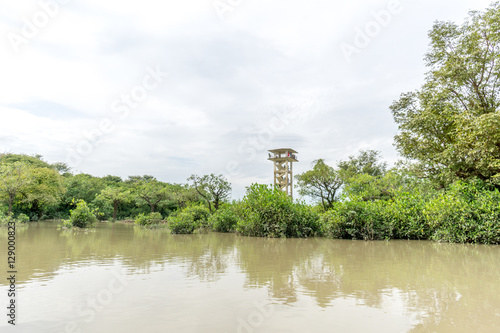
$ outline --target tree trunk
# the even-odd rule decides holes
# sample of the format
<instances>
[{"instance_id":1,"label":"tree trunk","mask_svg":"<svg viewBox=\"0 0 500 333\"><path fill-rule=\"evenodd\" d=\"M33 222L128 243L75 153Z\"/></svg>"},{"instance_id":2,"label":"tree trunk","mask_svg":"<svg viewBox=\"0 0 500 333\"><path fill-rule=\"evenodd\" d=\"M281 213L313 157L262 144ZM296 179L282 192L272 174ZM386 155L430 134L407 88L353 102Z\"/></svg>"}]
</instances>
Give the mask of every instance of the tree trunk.
<instances>
[{"instance_id":1,"label":"tree trunk","mask_svg":"<svg viewBox=\"0 0 500 333\"><path fill-rule=\"evenodd\" d=\"M118 201L114 201L114 208L113 217L113 221L117 221L116 220L117 211Z\"/></svg>"},{"instance_id":2,"label":"tree trunk","mask_svg":"<svg viewBox=\"0 0 500 333\"><path fill-rule=\"evenodd\" d=\"M155 205L154 204L150 204L151 209L151 213L154 213L155 211Z\"/></svg>"}]
</instances>

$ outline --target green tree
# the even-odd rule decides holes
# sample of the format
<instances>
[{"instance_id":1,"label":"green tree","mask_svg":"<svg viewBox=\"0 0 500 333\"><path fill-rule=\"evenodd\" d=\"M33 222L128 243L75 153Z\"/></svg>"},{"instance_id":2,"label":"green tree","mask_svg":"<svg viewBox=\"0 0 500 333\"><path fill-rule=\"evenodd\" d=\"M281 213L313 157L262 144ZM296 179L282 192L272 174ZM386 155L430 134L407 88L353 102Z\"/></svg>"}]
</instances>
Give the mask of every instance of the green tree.
<instances>
[{"instance_id":1,"label":"green tree","mask_svg":"<svg viewBox=\"0 0 500 333\"><path fill-rule=\"evenodd\" d=\"M70 227L87 228L94 227L97 219L93 210L89 207L85 201L81 200L72 201L77 206L72 210L70 212L70 217L68 221L64 221L64 225Z\"/></svg>"},{"instance_id":2,"label":"green tree","mask_svg":"<svg viewBox=\"0 0 500 333\"><path fill-rule=\"evenodd\" d=\"M382 176L386 173L387 167L386 162L380 162L381 158L381 154L379 151L371 150L360 150L357 156L349 156L348 161L341 161L338 163L338 167L341 172L344 179L347 179L356 175L360 174L364 174L375 177Z\"/></svg>"},{"instance_id":3,"label":"green tree","mask_svg":"<svg viewBox=\"0 0 500 333\"><path fill-rule=\"evenodd\" d=\"M114 186L122 184L123 182L122 178L118 176L108 175L106 176L101 178L101 179L106 185L110 186Z\"/></svg>"},{"instance_id":4,"label":"green tree","mask_svg":"<svg viewBox=\"0 0 500 333\"><path fill-rule=\"evenodd\" d=\"M113 206L113 221L116 221L118 206L121 203L127 203L132 201L131 191L120 187L113 187L109 186L102 190L101 189L101 193L96 197L96 201L100 201L108 203Z\"/></svg>"},{"instance_id":5,"label":"green tree","mask_svg":"<svg viewBox=\"0 0 500 333\"><path fill-rule=\"evenodd\" d=\"M340 177L343 181L344 185L343 190L343 197L351 199L357 198L366 201L370 200L387 199L393 195L391 193L394 188L399 186L399 178L396 173L391 172L387 172L387 163L382 161L382 157L380 152L375 150L360 150L357 156L349 156L348 160L339 162L338 165Z\"/></svg>"},{"instance_id":6,"label":"green tree","mask_svg":"<svg viewBox=\"0 0 500 333\"><path fill-rule=\"evenodd\" d=\"M186 184L168 184L169 190L171 194L171 198L177 207L177 208L181 209L186 207L188 203L195 202L200 202L200 197L197 191L193 188Z\"/></svg>"},{"instance_id":7,"label":"green tree","mask_svg":"<svg viewBox=\"0 0 500 333\"><path fill-rule=\"evenodd\" d=\"M385 200L391 199L396 191L402 186L402 177L395 171L390 170L383 176L373 176L369 174L363 173L355 175L348 179L343 189L343 196L350 200L359 199L364 201Z\"/></svg>"},{"instance_id":8,"label":"green tree","mask_svg":"<svg viewBox=\"0 0 500 333\"><path fill-rule=\"evenodd\" d=\"M60 174L54 168L39 167L35 168L30 168L30 183L21 191L23 196L23 201L27 203L31 206L31 210L41 219L47 207L56 205L60 200L61 196L65 191Z\"/></svg>"},{"instance_id":9,"label":"green tree","mask_svg":"<svg viewBox=\"0 0 500 333\"><path fill-rule=\"evenodd\" d=\"M252 184L247 190L246 194L241 203L237 213L238 217L236 229L238 233L248 236L269 237L275 238L286 237L312 237L320 232L319 217L310 206L300 203L294 203L291 197L284 192L275 187L257 184Z\"/></svg>"},{"instance_id":10,"label":"green tree","mask_svg":"<svg viewBox=\"0 0 500 333\"><path fill-rule=\"evenodd\" d=\"M19 162L24 164L30 167L44 167L49 168L53 166L43 160L41 155L37 155L15 154L9 153L7 154L0 154L0 163L5 164L14 164L15 162Z\"/></svg>"},{"instance_id":11,"label":"green tree","mask_svg":"<svg viewBox=\"0 0 500 333\"><path fill-rule=\"evenodd\" d=\"M210 213L212 213L212 203L215 210L218 210L221 203L228 199L231 192L231 184L226 180L222 174L218 175L213 174L207 175L200 177L193 174L187 180L193 182L193 186L200 196L207 202L209 209Z\"/></svg>"},{"instance_id":12,"label":"green tree","mask_svg":"<svg viewBox=\"0 0 500 333\"><path fill-rule=\"evenodd\" d=\"M79 174L65 178L65 186L67 190L65 198L70 207L73 199L79 200L83 200L88 203L92 202L105 186L104 182L102 182L100 178L87 174Z\"/></svg>"},{"instance_id":13,"label":"green tree","mask_svg":"<svg viewBox=\"0 0 500 333\"><path fill-rule=\"evenodd\" d=\"M31 181L30 168L24 163L15 161L17 162L6 164L0 164L0 194L3 198L8 204L8 214L11 215L12 213L12 208L15 201L20 195L23 190L25 190Z\"/></svg>"},{"instance_id":14,"label":"green tree","mask_svg":"<svg viewBox=\"0 0 500 333\"><path fill-rule=\"evenodd\" d=\"M430 48L425 57L426 64L429 69L423 87L417 91L403 94L391 107L394 119L399 127L399 133L395 137L395 146L403 156L417 161L421 176L433 179L441 186L445 186L457 179L467 179L478 178L484 181L490 181L500 188L500 113L498 108L500 104L500 3L495 1L485 12L470 12L468 20L461 25L450 22L436 22L429 34L430 40Z\"/></svg>"},{"instance_id":15,"label":"green tree","mask_svg":"<svg viewBox=\"0 0 500 333\"><path fill-rule=\"evenodd\" d=\"M151 180L140 180L136 188L137 202L139 204L145 203L149 205L152 213L154 213L158 205L169 198L168 191L164 183L160 182L155 179Z\"/></svg>"},{"instance_id":16,"label":"green tree","mask_svg":"<svg viewBox=\"0 0 500 333\"><path fill-rule=\"evenodd\" d=\"M71 169L66 163L61 162L57 162L53 164L52 163L51 167L58 171L61 175L62 174L70 173Z\"/></svg>"},{"instance_id":17,"label":"green tree","mask_svg":"<svg viewBox=\"0 0 500 333\"><path fill-rule=\"evenodd\" d=\"M301 174L295 176L298 182L299 190L299 194L319 199L325 210L331 207L337 199L337 194L343 183L338 171L334 168L326 164L323 159L318 159L312 163L314 163L313 169Z\"/></svg>"}]
</instances>

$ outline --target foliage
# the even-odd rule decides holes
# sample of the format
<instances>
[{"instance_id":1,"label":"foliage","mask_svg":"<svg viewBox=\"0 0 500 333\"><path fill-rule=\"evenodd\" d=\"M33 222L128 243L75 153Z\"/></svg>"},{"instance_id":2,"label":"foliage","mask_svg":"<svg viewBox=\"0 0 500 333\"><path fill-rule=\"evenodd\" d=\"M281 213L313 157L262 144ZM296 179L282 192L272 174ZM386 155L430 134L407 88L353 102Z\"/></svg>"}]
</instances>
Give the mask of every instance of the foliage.
<instances>
[{"instance_id":1,"label":"foliage","mask_svg":"<svg viewBox=\"0 0 500 333\"><path fill-rule=\"evenodd\" d=\"M343 182L337 170L325 163L323 159L319 159L314 162L313 169L295 176L298 181L299 191L301 195L319 199L325 210L326 209L330 208L337 199L337 193L343 183Z\"/></svg>"},{"instance_id":2,"label":"foliage","mask_svg":"<svg viewBox=\"0 0 500 333\"><path fill-rule=\"evenodd\" d=\"M184 208L190 203L200 202L200 198L198 192L187 184L169 184L169 188L170 196L173 202L175 202L176 207L180 208Z\"/></svg>"},{"instance_id":3,"label":"foliage","mask_svg":"<svg viewBox=\"0 0 500 333\"><path fill-rule=\"evenodd\" d=\"M192 205L194 206L189 206L183 209L179 212L170 216L168 222L171 233L176 234L189 234L193 233L197 229L208 229L208 222L210 214L209 210L205 206L201 205Z\"/></svg>"},{"instance_id":4,"label":"foliage","mask_svg":"<svg viewBox=\"0 0 500 333\"><path fill-rule=\"evenodd\" d=\"M158 225L162 220L162 215L158 212L153 212L155 213L143 214L139 214L135 219L135 224L139 224L137 225L152 227L150 226Z\"/></svg>"},{"instance_id":5,"label":"foliage","mask_svg":"<svg viewBox=\"0 0 500 333\"><path fill-rule=\"evenodd\" d=\"M17 161L11 164L0 164L0 196L8 205L8 214L11 215L13 205L16 199L18 199L22 191L28 187L32 181L29 166L25 163Z\"/></svg>"},{"instance_id":6,"label":"foliage","mask_svg":"<svg viewBox=\"0 0 500 333\"><path fill-rule=\"evenodd\" d=\"M236 230L240 234L249 236L272 237L310 237L316 235L320 229L318 216L311 207L301 203L294 204L291 198L285 193L276 188L266 186L266 185L253 184L247 190L247 192L241 203L241 208Z\"/></svg>"},{"instance_id":7,"label":"foliage","mask_svg":"<svg viewBox=\"0 0 500 333\"><path fill-rule=\"evenodd\" d=\"M220 209L210 216L209 221L209 225L211 225L214 231L221 232L231 232L235 230L238 219L238 213L239 203L234 203L232 204L227 204L223 205Z\"/></svg>"},{"instance_id":8,"label":"foliage","mask_svg":"<svg viewBox=\"0 0 500 333\"><path fill-rule=\"evenodd\" d=\"M10 153L6 154L0 154L0 164L11 164L20 163L25 165L31 168L50 168L57 169L56 165L57 166L65 163L56 163L55 165L51 165L43 160L41 155L13 154Z\"/></svg>"},{"instance_id":9,"label":"foliage","mask_svg":"<svg viewBox=\"0 0 500 333\"><path fill-rule=\"evenodd\" d=\"M356 175L365 174L374 177L379 177L383 176L386 172L387 168L387 162L380 162L381 157L381 153L379 151L371 150L360 150L357 156L349 156L348 161L341 161L337 164L343 179L346 180Z\"/></svg>"},{"instance_id":10,"label":"foliage","mask_svg":"<svg viewBox=\"0 0 500 333\"><path fill-rule=\"evenodd\" d=\"M500 244L500 193L497 189L493 191L483 182L458 182L451 185L449 190L434 191L433 195L425 195L418 192L395 191L393 197L389 200L381 200L371 201L355 200L336 203L332 209L321 215L321 222L324 235L334 238L359 239L369 240L382 239L428 239L451 242L496 244Z\"/></svg>"},{"instance_id":11,"label":"foliage","mask_svg":"<svg viewBox=\"0 0 500 333\"><path fill-rule=\"evenodd\" d=\"M393 193L402 186L402 180L399 174L395 171L391 170L382 176L375 176L363 173L361 174L356 174L349 178L343 189L343 198L347 198L350 200L361 200L365 201L382 200L387 200L393 197Z\"/></svg>"},{"instance_id":12,"label":"foliage","mask_svg":"<svg viewBox=\"0 0 500 333\"><path fill-rule=\"evenodd\" d=\"M155 179L149 180L140 180L135 188L137 197L137 202L139 205L145 203L150 206L151 214L155 212L159 204L167 200L168 196L168 192L165 184L160 182Z\"/></svg>"},{"instance_id":13,"label":"foliage","mask_svg":"<svg viewBox=\"0 0 500 333\"><path fill-rule=\"evenodd\" d=\"M337 204L332 209L321 215L322 230L325 235L334 238L371 240L382 239L388 239L390 234L389 225L384 223L385 219L383 207L379 201L374 202L368 201L349 201Z\"/></svg>"},{"instance_id":14,"label":"foliage","mask_svg":"<svg viewBox=\"0 0 500 333\"><path fill-rule=\"evenodd\" d=\"M76 208L70 211L70 217L68 221L64 221L64 225L68 227L89 228L95 226L97 219L93 211L89 207L85 201L81 200L75 200L74 203L76 203Z\"/></svg>"},{"instance_id":15,"label":"foliage","mask_svg":"<svg viewBox=\"0 0 500 333\"><path fill-rule=\"evenodd\" d=\"M98 202L103 202L112 205L113 209L113 221L115 221L117 216L118 206L121 203L127 203L133 200L132 199L131 192L121 187L113 187L109 186L102 190L101 189L101 193L94 199Z\"/></svg>"},{"instance_id":16,"label":"foliage","mask_svg":"<svg viewBox=\"0 0 500 333\"><path fill-rule=\"evenodd\" d=\"M200 177L194 174L189 177L188 180L193 182L193 186L200 196L207 202L210 213L212 213L212 203L215 210L218 210L220 205L227 200L231 192L231 184L226 180L222 174L216 175L212 173L212 174Z\"/></svg>"},{"instance_id":17,"label":"foliage","mask_svg":"<svg viewBox=\"0 0 500 333\"><path fill-rule=\"evenodd\" d=\"M2 212L0 212L0 226L7 226L9 222L13 222L17 224L20 223L28 223L30 220L28 216L24 214L19 214L17 218L13 218L13 216L11 215L5 214Z\"/></svg>"},{"instance_id":18,"label":"foliage","mask_svg":"<svg viewBox=\"0 0 500 333\"><path fill-rule=\"evenodd\" d=\"M30 221L30 218L26 215L21 213L21 215L20 213L16 219L17 222L20 223L26 223Z\"/></svg>"},{"instance_id":19,"label":"foliage","mask_svg":"<svg viewBox=\"0 0 500 333\"><path fill-rule=\"evenodd\" d=\"M395 138L395 144L402 156L419 161L418 167L423 177L429 177L443 187L459 179L478 179L491 182L500 188L500 114L498 110L500 103L499 91L500 87L500 3L496 2L484 12L471 12L468 20L460 26L450 22L436 22L429 35L431 41L430 49L426 55L426 65L430 68L424 85L419 91L403 94L391 107L394 118L399 127L399 133Z\"/></svg>"},{"instance_id":20,"label":"foliage","mask_svg":"<svg viewBox=\"0 0 500 333\"><path fill-rule=\"evenodd\" d=\"M415 190L411 192L401 191L396 194L393 199L384 203L383 206L385 213L386 223L390 225L390 230L389 237L395 239L428 239L433 231L432 227L429 225L429 221L424 216L423 211L429 199L433 195L427 196Z\"/></svg>"},{"instance_id":21,"label":"foliage","mask_svg":"<svg viewBox=\"0 0 500 333\"><path fill-rule=\"evenodd\" d=\"M59 210L62 211L68 212L73 205L74 200L82 200L90 204L94 201L101 191L105 188L105 184L97 177L87 174L78 174L76 175L69 175L63 178L63 185L66 190L61 199Z\"/></svg>"},{"instance_id":22,"label":"foliage","mask_svg":"<svg viewBox=\"0 0 500 333\"><path fill-rule=\"evenodd\" d=\"M34 168L30 170L30 183L25 188L21 190L23 197L23 202L28 203L32 212L37 216L37 219L41 219L44 213L48 207L55 206L59 202L61 197L65 191L61 177L55 169L49 168Z\"/></svg>"},{"instance_id":23,"label":"foliage","mask_svg":"<svg viewBox=\"0 0 500 333\"><path fill-rule=\"evenodd\" d=\"M500 244L500 193L498 190L492 191L485 187L485 183L477 182L472 183L458 182L451 186L449 191L443 191L432 200L427 203L424 210L424 215L430 223L431 228L436 231L430 238L434 240L461 243L471 243Z\"/></svg>"}]
</instances>

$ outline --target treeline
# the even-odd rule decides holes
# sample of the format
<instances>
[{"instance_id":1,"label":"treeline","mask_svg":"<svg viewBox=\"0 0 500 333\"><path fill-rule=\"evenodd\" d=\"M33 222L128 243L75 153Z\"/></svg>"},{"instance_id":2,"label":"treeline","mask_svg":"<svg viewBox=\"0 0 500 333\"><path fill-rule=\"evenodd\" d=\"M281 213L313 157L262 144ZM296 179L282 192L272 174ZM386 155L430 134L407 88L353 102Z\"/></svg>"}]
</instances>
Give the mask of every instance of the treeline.
<instances>
[{"instance_id":1,"label":"treeline","mask_svg":"<svg viewBox=\"0 0 500 333\"><path fill-rule=\"evenodd\" d=\"M320 235L336 238L359 239L428 239L461 242L500 244L500 38L500 2L495 2L483 12L471 11L467 20L461 25L451 22L436 22L429 33L430 49L425 56L426 65L429 69L422 87L416 91L404 93L390 107L398 130L394 145L405 160L389 171L376 151L364 151L331 167L322 159L315 161L311 170L297 176L300 193L317 199L320 206L315 209L306 209L304 205L278 198L278 192L271 196L272 189L263 190L251 187L241 203L235 205L226 216L235 216L233 228L242 234L277 237Z\"/></svg>"},{"instance_id":2,"label":"treeline","mask_svg":"<svg viewBox=\"0 0 500 333\"><path fill-rule=\"evenodd\" d=\"M367 240L412 239L467 243L500 244L500 192L493 183L475 178L457 180L444 187L430 179L417 177L409 167L403 164L387 170L386 164L379 161L379 153L375 151L361 151L359 155L337 163L336 167L329 166L322 160L316 161L312 170L296 176L299 181L299 191L317 199L319 204L313 206L300 202L295 202L283 192L268 186L255 184L249 187L244 198L240 201L225 205L208 219L207 226L216 231L227 232L234 231L242 235L268 237L305 237L320 236L332 238ZM192 220L193 225L203 227Z\"/></svg>"},{"instance_id":3,"label":"treeline","mask_svg":"<svg viewBox=\"0 0 500 333\"><path fill-rule=\"evenodd\" d=\"M403 94L390 108L399 130L395 138L395 145L404 160L391 169L382 161L379 151L367 150L330 166L322 158L313 162L312 169L296 176L300 194L318 200L316 206L294 201L283 192L268 186L254 184L248 187L245 197L240 201L228 203L231 185L220 175L190 176L188 184L163 183L150 176L132 176L125 180L114 176L99 178L84 174L73 175L63 163L48 164L38 156L7 154L0 156L0 198L4 204L0 209L10 216L18 215L18 220L49 218L69 218L69 225L86 227L96 219L133 219L139 224L151 227L166 226L174 233L192 233L198 230L233 231L242 235L270 237L303 237L320 236L351 239L428 239L458 242L500 244L500 88L500 2L495 2L484 12L471 12L468 20L460 26L452 22L437 22L429 33L430 50L425 57L429 71L421 89Z\"/></svg>"},{"instance_id":4,"label":"treeline","mask_svg":"<svg viewBox=\"0 0 500 333\"><path fill-rule=\"evenodd\" d=\"M71 210L75 209L80 202L84 202L99 220L134 219L138 214L157 212L165 218L173 212L193 204L205 203L210 210L217 209L222 201L227 200L231 190L230 184L220 175L190 176L191 183L179 184L162 182L150 175L138 176L131 176L124 180L117 176L94 177L88 174L72 174L68 166L63 163L48 164L40 155L33 156L21 154L0 154L0 213L5 216L26 216L32 221L47 219L65 219L70 217Z\"/></svg>"}]
</instances>

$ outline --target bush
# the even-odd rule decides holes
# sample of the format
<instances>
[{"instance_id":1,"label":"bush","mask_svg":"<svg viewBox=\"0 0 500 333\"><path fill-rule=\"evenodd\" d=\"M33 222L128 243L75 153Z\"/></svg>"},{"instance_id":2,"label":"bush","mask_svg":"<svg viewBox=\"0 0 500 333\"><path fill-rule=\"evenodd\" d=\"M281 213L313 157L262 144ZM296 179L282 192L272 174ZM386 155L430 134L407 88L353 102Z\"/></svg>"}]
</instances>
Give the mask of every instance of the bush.
<instances>
[{"instance_id":1,"label":"bush","mask_svg":"<svg viewBox=\"0 0 500 333\"><path fill-rule=\"evenodd\" d=\"M16 220L16 222L21 223L26 223L30 221L30 218L26 215L22 213L20 214L19 214Z\"/></svg>"},{"instance_id":2,"label":"bush","mask_svg":"<svg viewBox=\"0 0 500 333\"><path fill-rule=\"evenodd\" d=\"M450 187L449 191L442 192L426 204L424 210L425 215L434 230L431 239L439 241L466 243L500 244L500 192L497 190L492 191L486 188L480 183L471 183L457 182Z\"/></svg>"},{"instance_id":3,"label":"bush","mask_svg":"<svg viewBox=\"0 0 500 333\"><path fill-rule=\"evenodd\" d=\"M390 224L390 237L394 239L428 239L432 233L432 229L429 224L423 213L423 209L427 201L421 193L417 192L410 193L408 192L401 192L396 194L393 200L387 202L385 209L385 217L388 221L384 222Z\"/></svg>"},{"instance_id":4,"label":"bush","mask_svg":"<svg viewBox=\"0 0 500 333\"><path fill-rule=\"evenodd\" d=\"M324 235L334 238L349 239L378 240L391 238L392 234L391 224L386 222L388 221L386 205L387 201L349 201L335 204L332 209L321 215L321 222Z\"/></svg>"},{"instance_id":5,"label":"bush","mask_svg":"<svg viewBox=\"0 0 500 333\"><path fill-rule=\"evenodd\" d=\"M323 234L333 238L358 239L372 240L377 239L430 239L438 241L469 243L500 244L500 192L487 187L484 183L476 182L467 183L463 182L458 182L451 185L449 189L424 195L417 191L412 193L406 192L396 192L391 200L364 201L356 200L336 203L332 209L321 215L321 223Z\"/></svg>"},{"instance_id":6,"label":"bush","mask_svg":"<svg viewBox=\"0 0 500 333\"><path fill-rule=\"evenodd\" d=\"M294 204L292 199L285 193L275 188L271 188L265 185L254 184L247 189L247 193L242 201L236 229L239 234L250 236L271 237L308 237L316 235L320 230L319 219L318 214L310 207L303 204Z\"/></svg>"},{"instance_id":7,"label":"bush","mask_svg":"<svg viewBox=\"0 0 500 333\"><path fill-rule=\"evenodd\" d=\"M210 214L209 210L205 206L199 205L194 206L190 206L185 208L176 214L172 214L169 218L168 222L171 233L176 234L189 234L193 233L197 229L207 229L209 225L208 221Z\"/></svg>"},{"instance_id":8,"label":"bush","mask_svg":"<svg viewBox=\"0 0 500 333\"><path fill-rule=\"evenodd\" d=\"M231 232L235 230L238 219L237 211L238 207L236 202L233 204L227 204L217 210L209 219L209 225L211 225L213 230L219 232Z\"/></svg>"},{"instance_id":9,"label":"bush","mask_svg":"<svg viewBox=\"0 0 500 333\"><path fill-rule=\"evenodd\" d=\"M11 223L12 219L9 215L8 215L1 213L0 214L0 226L7 226L10 221Z\"/></svg>"},{"instance_id":10,"label":"bush","mask_svg":"<svg viewBox=\"0 0 500 333\"><path fill-rule=\"evenodd\" d=\"M143 226L147 226L152 227L150 226L158 225L162 220L162 216L159 212L155 212L153 213L145 214L141 213L135 217L135 224L137 224Z\"/></svg>"},{"instance_id":11,"label":"bush","mask_svg":"<svg viewBox=\"0 0 500 333\"><path fill-rule=\"evenodd\" d=\"M64 221L64 226L68 227L72 227L85 228L94 227L97 219L93 211L88 207L87 203L83 200L78 200L76 204L76 208L70 211L70 216L69 220Z\"/></svg>"}]
</instances>

